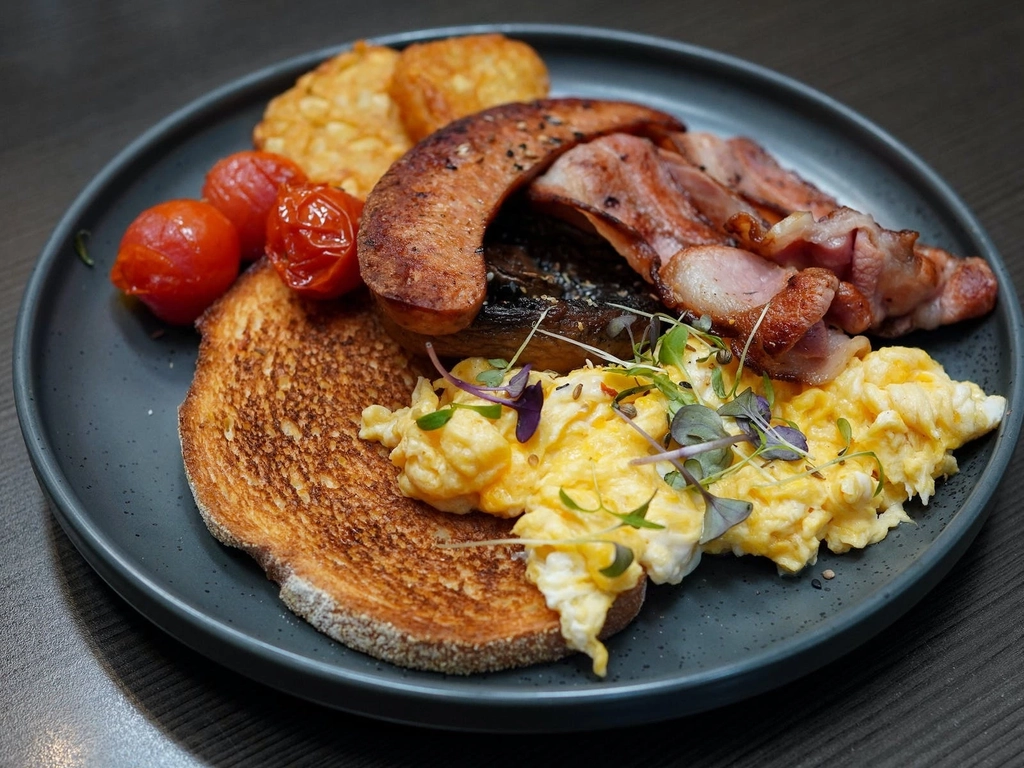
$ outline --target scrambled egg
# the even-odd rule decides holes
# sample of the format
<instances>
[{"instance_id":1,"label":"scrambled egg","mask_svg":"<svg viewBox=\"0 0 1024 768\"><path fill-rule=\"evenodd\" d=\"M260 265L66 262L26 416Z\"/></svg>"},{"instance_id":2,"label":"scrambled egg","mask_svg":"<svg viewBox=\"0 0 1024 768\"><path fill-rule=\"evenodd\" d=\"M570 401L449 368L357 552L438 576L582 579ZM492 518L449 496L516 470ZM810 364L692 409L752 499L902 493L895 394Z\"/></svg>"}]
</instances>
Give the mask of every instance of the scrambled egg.
<instances>
[{"instance_id":1,"label":"scrambled egg","mask_svg":"<svg viewBox=\"0 0 1024 768\"><path fill-rule=\"evenodd\" d=\"M389 447L403 493L455 514L476 510L518 519L513 530L527 548L527 574L560 617L562 633L569 645L592 656L595 674L605 675L608 655L598 637L615 596L634 587L645 574L655 583L679 583L699 562L702 552L763 555L774 561L782 573L794 573L815 561L821 541L836 553L878 542L898 523L909 520L902 503L916 494L925 504L935 491L935 478L957 472L952 450L996 427L1006 406L1003 397L986 395L975 383L953 381L923 350L891 347L854 359L834 381L818 387L774 383L773 423L792 422L807 436L807 453L797 462L753 456L754 443L735 444L732 467L708 487L718 497L752 501L750 516L704 544L705 500L691 487L665 481L674 466L667 461L633 465L632 460L656 453L645 436L610 407L617 394L651 380L616 367L585 367L564 375L531 371L531 382L541 382L545 397L538 430L523 444L515 439L516 412L504 406L498 419L457 407L444 427L422 430L416 420L452 403L483 405L482 400L444 381L419 380L409 407L392 412L378 404L364 409L361 436ZM688 381L699 402L714 409L723 404L712 383L715 358L701 342L691 338L682 369L662 366L673 382ZM671 403L657 388L630 399L632 422L660 444L669 432ZM485 359L475 358L461 362L451 373L468 383L491 367ZM764 392L762 378L744 371L736 391ZM722 374L729 387L736 372L735 361Z\"/></svg>"}]
</instances>

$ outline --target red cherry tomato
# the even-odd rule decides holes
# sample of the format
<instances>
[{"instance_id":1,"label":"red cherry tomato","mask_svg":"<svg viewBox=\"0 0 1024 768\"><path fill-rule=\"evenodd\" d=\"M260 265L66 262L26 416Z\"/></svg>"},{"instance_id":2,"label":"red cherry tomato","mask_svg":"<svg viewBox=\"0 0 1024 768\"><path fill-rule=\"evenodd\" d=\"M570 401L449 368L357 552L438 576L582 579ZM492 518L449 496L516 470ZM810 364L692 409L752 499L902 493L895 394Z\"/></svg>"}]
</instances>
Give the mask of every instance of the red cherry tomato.
<instances>
[{"instance_id":1,"label":"red cherry tomato","mask_svg":"<svg viewBox=\"0 0 1024 768\"><path fill-rule=\"evenodd\" d=\"M333 298L362 285L356 252L356 235L363 202L338 188L323 184L301 184L281 186L274 211L268 216L266 254L284 282L303 296L322 299Z\"/></svg>"},{"instance_id":2,"label":"red cherry tomato","mask_svg":"<svg viewBox=\"0 0 1024 768\"><path fill-rule=\"evenodd\" d=\"M241 151L218 161L207 173L201 196L223 213L238 229L243 260L255 260L264 254L267 216L274 206L278 189L283 183L301 183L307 180L305 173L294 162L282 156L263 151Z\"/></svg>"},{"instance_id":3,"label":"red cherry tomato","mask_svg":"<svg viewBox=\"0 0 1024 768\"><path fill-rule=\"evenodd\" d=\"M157 317L171 324L189 324L232 285L237 276L240 264L240 248L236 228L222 213L208 203L192 200L172 200L143 211L129 226L122 239L110 277L115 286L128 294L139 297Z\"/></svg>"}]
</instances>

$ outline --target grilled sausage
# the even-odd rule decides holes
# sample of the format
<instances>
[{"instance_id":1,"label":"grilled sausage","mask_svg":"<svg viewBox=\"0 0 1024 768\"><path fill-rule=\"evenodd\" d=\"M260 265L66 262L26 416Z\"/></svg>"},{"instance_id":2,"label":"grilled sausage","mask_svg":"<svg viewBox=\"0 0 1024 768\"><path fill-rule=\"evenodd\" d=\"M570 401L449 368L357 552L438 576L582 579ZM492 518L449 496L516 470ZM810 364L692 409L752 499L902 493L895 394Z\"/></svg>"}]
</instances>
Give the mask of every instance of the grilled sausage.
<instances>
[{"instance_id":1,"label":"grilled sausage","mask_svg":"<svg viewBox=\"0 0 1024 768\"><path fill-rule=\"evenodd\" d=\"M581 142L616 131L655 136L684 127L673 116L630 103L575 99L549 99L498 106L456 121L423 140L391 167L367 198L360 224L358 251L361 273L378 304L392 324L408 331L433 336L454 333L468 326L482 307L487 288L482 242L486 228L507 196L540 173L563 152Z\"/></svg>"}]
</instances>

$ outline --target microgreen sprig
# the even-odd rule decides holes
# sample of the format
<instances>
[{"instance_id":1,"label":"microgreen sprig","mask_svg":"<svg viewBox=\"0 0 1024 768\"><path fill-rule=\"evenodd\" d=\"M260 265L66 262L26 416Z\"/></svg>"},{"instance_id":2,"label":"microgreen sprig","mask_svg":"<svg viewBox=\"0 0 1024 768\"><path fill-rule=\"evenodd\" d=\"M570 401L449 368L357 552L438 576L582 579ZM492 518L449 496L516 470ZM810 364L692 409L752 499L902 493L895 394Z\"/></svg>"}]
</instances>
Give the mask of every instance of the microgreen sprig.
<instances>
[{"instance_id":1,"label":"microgreen sprig","mask_svg":"<svg viewBox=\"0 0 1024 768\"><path fill-rule=\"evenodd\" d=\"M754 508L751 502L715 496L706 489L686 464L678 459L666 459L674 466L687 486L695 489L701 496L705 506L705 513L702 536L699 543L703 544L722 535L730 528L746 519ZM651 444L659 453L663 454L662 446L656 440L634 421L623 413L619 408L613 407L613 411Z\"/></svg>"},{"instance_id":2,"label":"microgreen sprig","mask_svg":"<svg viewBox=\"0 0 1024 768\"><path fill-rule=\"evenodd\" d=\"M95 263L88 251L86 243L92 233L84 229L77 232L73 240L73 247L79 259L88 267L93 267Z\"/></svg>"},{"instance_id":3,"label":"microgreen sprig","mask_svg":"<svg viewBox=\"0 0 1024 768\"><path fill-rule=\"evenodd\" d=\"M766 398L756 395L748 388L741 394L719 408L717 414L733 417L738 425L752 440L760 444L759 452L761 456L767 459L779 459L787 461L794 461L806 456L808 446L806 438L800 430L792 426L771 425L771 408Z\"/></svg>"},{"instance_id":4,"label":"microgreen sprig","mask_svg":"<svg viewBox=\"0 0 1024 768\"><path fill-rule=\"evenodd\" d=\"M872 495L877 496L881 494L884 488L886 478L882 462L874 451L860 451L852 453L848 452L852 446L852 428L848 420L840 416L836 423L837 428L844 442L843 448L838 451L836 458L821 465L810 467L804 472L781 479L768 484L768 486L778 486L797 479L808 476L815 476L820 477L820 470L836 464L842 464L850 459L863 457L872 459L877 467L878 476L874 491Z\"/></svg>"},{"instance_id":5,"label":"microgreen sprig","mask_svg":"<svg viewBox=\"0 0 1024 768\"><path fill-rule=\"evenodd\" d=\"M517 413L516 438L521 443L525 443L532 437L539 425L543 399L543 391L541 383L528 384L531 366L527 364L504 385L492 387L474 385L458 378L445 369L441 363L432 344L428 341L425 346L432 363L445 381L460 389L497 405L511 408ZM497 397L494 392L505 392L509 397Z\"/></svg>"},{"instance_id":6,"label":"microgreen sprig","mask_svg":"<svg viewBox=\"0 0 1024 768\"><path fill-rule=\"evenodd\" d=\"M613 562L598 571L609 578L614 578L622 574L632 563L635 557L631 548L613 540L601 538L622 526L618 524L589 536L565 539L511 538L482 540L452 543L448 542L439 544L439 548L446 549L465 549L483 546L519 545L524 546L559 546L589 544L611 544L614 548Z\"/></svg>"},{"instance_id":7,"label":"microgreen sprig","mask_svg":"<svg viewBox=\"0 0 1024 768\"><path fill-rule=\"evenodd\" d=\"M656 492L647 501L628 513L617 513L604 506L598 488L598 506L592 510L583 507L570 497L564 489L560 487L559 492L560 499L565 506L574 512L589 513L604 512L620 520L620 525L615 527L629 526L638 529L643 528L660 530L665 528L665 526L645 519L647 512Z\"/></svg>"},{"instance_id":8,"label":"microgreen sprig","mask_svg":"<svg viewBox=\"0 0 1024 768\"><path fill-rule=\"evenodd\" d=\"M515 364L530 342L551 309L546 307L540 314L514 355L509 361L495 358L487 360L492 368L477 375L476 379L489 388L498 389L508 372Z\"/></svg>"}]
</instances>

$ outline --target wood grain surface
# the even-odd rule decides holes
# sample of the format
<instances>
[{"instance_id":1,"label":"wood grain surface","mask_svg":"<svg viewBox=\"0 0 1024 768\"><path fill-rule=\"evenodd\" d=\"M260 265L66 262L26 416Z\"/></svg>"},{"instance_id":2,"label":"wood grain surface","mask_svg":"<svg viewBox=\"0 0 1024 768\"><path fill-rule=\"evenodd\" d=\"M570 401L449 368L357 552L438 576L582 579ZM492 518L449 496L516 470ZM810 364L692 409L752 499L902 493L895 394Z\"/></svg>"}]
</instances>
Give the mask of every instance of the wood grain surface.
<instances>
[{"instance_id":1,"label":"wood grain surface","mask_svg":"<svg viewBox=\"0 0 1024 768\"><path fill-rule=\"evenodd\" d=\"M1024 488L1024 452L1018 449L983 530L952 573L896 624L854 652L790 685L716 711L663 724L569 736L497 737L436 732L373 721L308 704L228 672L155 629L96 576L56 523L33 476L16 417L10 380L4 378L0 400L0 766L520 766L529 764L635 766L991 766L1024 764L1024 542L1019 515ZM98 2L16 0L0 13L0 233L5 268L0 283L1 368L11 371L11 339L25 281L53 226L87 182L127 143L171 111L230 80L288 57L361 37L454 24L509 22L583 23L668 37L729 53L797 78L858 111L896 136L935 169L974 211L1010 267L1019 300L1024 284L1024 170L1020 150L1024 129L1024 13L1017 2L984 0L746 3L739 0L633 0L524 0L503 6L465 0L356 3L345 0Z\"/></svg>"}]
</instances>

